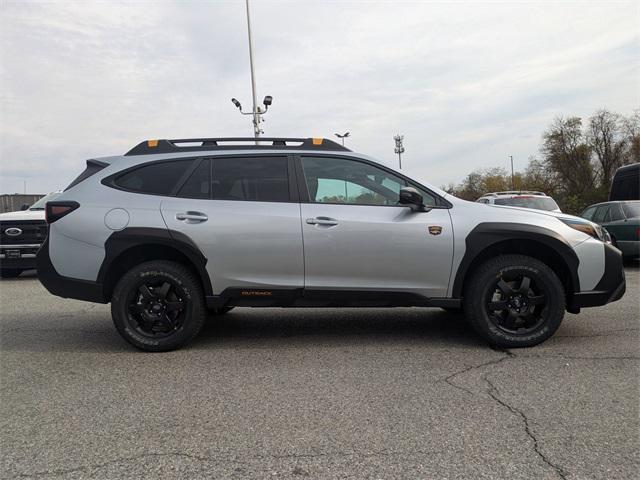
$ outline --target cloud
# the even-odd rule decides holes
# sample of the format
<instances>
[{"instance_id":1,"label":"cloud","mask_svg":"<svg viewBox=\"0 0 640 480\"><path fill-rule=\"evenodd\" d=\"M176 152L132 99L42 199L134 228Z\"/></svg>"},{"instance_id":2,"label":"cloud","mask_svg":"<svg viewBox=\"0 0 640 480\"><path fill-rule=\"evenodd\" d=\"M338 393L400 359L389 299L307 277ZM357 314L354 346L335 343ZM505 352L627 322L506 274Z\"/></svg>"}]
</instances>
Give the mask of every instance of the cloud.
<instances>
[{"instance_id":1,"label":"cloud","mask_svg":"<svg viewBox=\"0 0 640 480\"><path fill-rule=\"evenodd\" d=\"M355 150L393 162L393 133L403 132L407 149L403 164L436 185L459 181L472 168L507 165L507 155L514 155L517 166L524 167L528 156L536 153L542 131L557 114L587 116L603 106L627 115L640 104L639 31L640 10L637 3L547 2L519 4L479 2L282 2L253 0L252 5L258 96L275 96L264 125L268 136L333 136L333 132L351 130L348 145ZM0 11L0 175L0 191L20 191L25 178L31 191L43 192L63 187L82 169L86 158L123 153L142 139L164 137L251 135L250 122L229 103L232 96L250 106L250 87L244 2L57 2L35 3L4 1Z\"/></svg>"}]
</instances>

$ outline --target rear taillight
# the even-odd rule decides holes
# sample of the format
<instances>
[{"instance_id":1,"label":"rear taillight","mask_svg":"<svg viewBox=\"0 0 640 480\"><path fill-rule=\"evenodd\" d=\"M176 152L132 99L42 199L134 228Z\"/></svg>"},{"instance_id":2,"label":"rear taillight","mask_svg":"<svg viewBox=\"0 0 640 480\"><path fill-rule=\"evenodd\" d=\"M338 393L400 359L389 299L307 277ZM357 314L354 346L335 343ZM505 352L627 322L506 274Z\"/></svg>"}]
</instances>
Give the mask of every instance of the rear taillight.
<instances>
[{"instance_id":1,"label":"rear taillight","mask_svg":"<svg viewBox=\"0 0 640 480\"><path fill-rule=\"evenodd\" d=\"M47 224L51 224L75 210L80 206L78 202L72 201L54 201L50 202L47 202L45 208L45 217Z\"/></svg>"}]
</instances>

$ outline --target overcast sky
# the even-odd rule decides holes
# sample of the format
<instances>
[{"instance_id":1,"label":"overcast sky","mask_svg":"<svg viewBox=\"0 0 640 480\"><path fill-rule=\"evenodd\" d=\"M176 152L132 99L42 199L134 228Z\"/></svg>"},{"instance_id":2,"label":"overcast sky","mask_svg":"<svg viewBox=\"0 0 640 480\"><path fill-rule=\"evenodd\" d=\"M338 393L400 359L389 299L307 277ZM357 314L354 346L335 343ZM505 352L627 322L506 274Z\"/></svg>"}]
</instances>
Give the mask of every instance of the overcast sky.
<instances>
[{"instance_id":1,"label":"overcast sky","mask_svg":"<svg viewBox=\"0 0 640 480\"><path fill-rule=\"evenodd\" d=\"M278 1L252 0L252 15L258 96L272 95L275 99L263 125L267 136L333 136L334 132L351 131L348 147L393 162L394 133L405 134L405 165L437 186L460 180L477 167L508 166L508 155L513 154L517 168L524 168L528 157L537 152L542 131L558 115L587 117L602 106L627 115L640 106L640 2L430 2ZM0 193L21 192L26 179L28 192L41 193L65 187L84 167L84 159L123 153L143 139L208 136L251 136L250 118L241 116L229 101L234 96L250 109L251 97L244 1L155 2L23 2L1 0L0 51L1 150Z\"/></svg>"}]
</instances>

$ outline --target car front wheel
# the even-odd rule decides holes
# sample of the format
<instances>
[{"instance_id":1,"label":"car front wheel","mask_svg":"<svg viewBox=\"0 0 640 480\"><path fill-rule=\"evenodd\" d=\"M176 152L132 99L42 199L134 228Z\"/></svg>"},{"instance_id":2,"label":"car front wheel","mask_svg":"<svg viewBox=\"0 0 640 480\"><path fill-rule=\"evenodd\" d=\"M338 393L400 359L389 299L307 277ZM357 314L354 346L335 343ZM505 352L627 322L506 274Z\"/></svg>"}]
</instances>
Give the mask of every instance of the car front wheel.
<instances>
[{"instance_id":1,"label":"car front wheel","mask_svg":"<svg viewBox=\"0 0 640 480\"><path fill-rule=\"evenodd\" d=\"M192 271L179 263L167 261L151 261L139 265L133 268L122 277L114 289L111 306L112 316L115 326L124 339L136 347L146 351L167 351L181 347L193 339L202 328L206 315L204 298L199 281Z\"/></svg>"},{"instance_id":2,"label":"car front wheel","mask_svg":"<svg viewBox=\"0 0 640 480\"><path fill-rule=\"evenodd\" d=\"M490 259L474 271L465 290L464 307L469 322L478 333L492 345L506 348L535 346L552 336L559 327L564 316L565 306L565 295L563 285L553 270L539 260L523 255L504 255Z\"/></svg>"}]
</instances>

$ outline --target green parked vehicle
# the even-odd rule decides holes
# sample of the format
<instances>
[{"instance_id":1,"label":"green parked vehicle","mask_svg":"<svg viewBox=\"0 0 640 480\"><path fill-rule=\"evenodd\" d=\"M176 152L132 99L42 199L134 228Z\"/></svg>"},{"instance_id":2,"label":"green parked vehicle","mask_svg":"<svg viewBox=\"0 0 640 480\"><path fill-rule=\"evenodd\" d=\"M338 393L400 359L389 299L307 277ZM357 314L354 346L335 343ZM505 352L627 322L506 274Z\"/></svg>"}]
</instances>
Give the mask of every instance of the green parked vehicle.
<instances>
[{"instance_id":1,"label":"green parked vehicle","mask_svg":"<svg viewBox=\"0 0 640 480\"><path fill-rule=\"evenodd\" d=\"M599 224L605 228L609 233L612 239L612 243L621 250L624 256L629 258L640 257L640 201L637 200L633 201L613 201L596 204L589 206L582 212L581 217Z\"/></svg>"}]
</instances>

